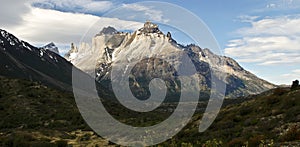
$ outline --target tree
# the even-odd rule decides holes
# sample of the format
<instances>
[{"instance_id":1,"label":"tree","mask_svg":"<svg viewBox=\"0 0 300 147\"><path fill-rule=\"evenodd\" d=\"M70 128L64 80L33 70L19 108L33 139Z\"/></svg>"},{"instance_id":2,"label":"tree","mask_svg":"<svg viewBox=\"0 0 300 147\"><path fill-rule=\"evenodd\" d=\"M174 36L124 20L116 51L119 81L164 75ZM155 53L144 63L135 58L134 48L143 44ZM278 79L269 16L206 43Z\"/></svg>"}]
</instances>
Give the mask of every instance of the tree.
<instances>
[{"instance_id":1,"label":"tree","mask_svg":"<svg viewBox=\"0 0 300 147\"><path fill-rule=\"evenodd\" d=\"M294 90L299 88L299 82L300 81L297 80L293 81L291 88L291 90Z\"/></svg>"}]
</instances>

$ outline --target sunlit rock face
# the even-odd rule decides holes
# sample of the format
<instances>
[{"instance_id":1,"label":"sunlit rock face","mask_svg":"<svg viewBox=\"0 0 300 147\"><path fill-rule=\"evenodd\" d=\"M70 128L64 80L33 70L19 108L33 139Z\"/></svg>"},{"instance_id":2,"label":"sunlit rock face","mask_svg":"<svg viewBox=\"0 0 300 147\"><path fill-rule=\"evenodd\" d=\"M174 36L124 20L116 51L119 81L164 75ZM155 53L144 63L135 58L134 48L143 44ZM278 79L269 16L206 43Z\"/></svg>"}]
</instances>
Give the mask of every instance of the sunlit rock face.
<instances>
[{"instance_id":1,"label":"sunlit rock face","mask_svg":"<svg viewBox=\"0 0 300 147\"><path fill-rule=\"evenodd\" d=\"M197 85L201 90L201 97L205 99L209 98L212 85L216 81L212 81L212 77L215 77L226 84L226 97L235 98L252 94L256 94L275 87L274 85L257 77L244 69L235 61L228 57L216 55L208 49L203 49L193 44L185 46L177 43L171 36L169 31L166 35L160 30L158 25L151 22L147 21L143 27L132 33L117 32L114 28L110 27L105 28L92 39L92 44L83 43L76 47L72 45L71 49L65 58L70 61L76 66L87 73L92 73L96 70L95 77L100 82L108 83L115 78L111 74L112 68L120 68L125 67L123 71L120 75L130 72L129 83L133 92L138 97L149 97L149 82L154 78L160 78L166 81L166 84L169 89L170 93L175 93L179 94L183 90L194 90ZM178 74L176 70L182 66L182 59L184 55L188 55L198 73L191 76L195 76L200 80L196 83L191 79L187 79L189 87L186 87L179 82L177 78ZM135 61L139 61L137 65L132 67L129 72L126 66Z\"/></svg>"}]
</instances>

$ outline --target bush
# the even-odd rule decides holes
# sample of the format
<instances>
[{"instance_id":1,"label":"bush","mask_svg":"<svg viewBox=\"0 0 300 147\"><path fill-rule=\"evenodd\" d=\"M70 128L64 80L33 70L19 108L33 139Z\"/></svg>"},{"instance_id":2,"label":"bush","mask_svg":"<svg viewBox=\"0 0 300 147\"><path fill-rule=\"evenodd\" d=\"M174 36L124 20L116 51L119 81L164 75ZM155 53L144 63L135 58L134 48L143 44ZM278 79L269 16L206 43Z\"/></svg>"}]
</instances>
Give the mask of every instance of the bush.
<instances>
[{"instance_id":1,"label":"bush","mask_svg":"<svg viewBox=\"0 0 300 147\"><path fill-rule=\"evenodd\" d=\"M236 138L232 140L226 145L229 147L241 147L246 145L245 140L241 138Z\"/></svg>"},{"instance_id":2,"label":"bush","mask_svg":"<svg viewBox=\"0 0 300 147\"><path fill-rule=\"evenodd\" d=\"M67 141L61 140L60 141L56 141L56 143L57 147L64 147L68 146Z\"/></svg>"},{"instance_id":3,"label":"bush","mask_svg":"<svg viewBox=\"0 0 300 147\"><path fill-rule=\"evenodd\" d=\"M297 80L293 81L291 88L291 90L294 90L299 89L299 82L300 81Z\"/></svg>"},{"instance_id":4,"label":"bush","mask_svg":"<svg viewBox=\"0 0 300 147\"><path fill-rule=\"evenodd\" d=\"M250 147L260 146L259 145L261 144L261 140L265 139L264 138L264 136L260 135L256 136L255 136L249 139L248 144Z\"/></svg>"},{"instance_id":5,"label":"bush","mask_svg":"<svg viewBox=\"0 0 300 147\"><path fill-rule=\"evenodd\" d=\"M287 132L281 137L281 141L285 142L286 141L291 141L300 140L300 131L299 126L298 128L295 124L294 126L291 126Z\"/></svg>"},{"instance_id":6,"label":"bush","mask_svg":"<svg viewBox=\"0 0 300 147\"><path fill-rule=\"evenodd\" d=\"M241 116L247 115L248 114L252 112L253 110L249 107L241 107L240 112L239 112Z\"/></svg>"},{"instance_id":7,"label":"bush","mask_svg":"<svg viewBox=\"0 0 300 147\"><path fill-rule=\"evenodd\" d=\"M274 90L273 95L281 96L282 95L286 93L288 91L282 88L278 88Z\"/></svg>"},{"instance_id":8,"label":"bush","mask_svg":"<svg viewBox=\"0 0 300 147\"><path fill-rule=\"evenodd\" d=\"M276 96L268 96L267 98L266 96L266 101L268 105L272 105L277 103L281 100Z\"/></svg>"},{"instance_id":9,"label":"bush","mask_svg":"<svg viewBox=\"0 0 300 147\"><path fill-rule=\"evenodd\" d=\"M212 139L214 140L209 140L205 142L206 143L201 146L205 147L221 147L223 143L222 141L218 141L217 139Z\"/></svg>"}]
</instances>

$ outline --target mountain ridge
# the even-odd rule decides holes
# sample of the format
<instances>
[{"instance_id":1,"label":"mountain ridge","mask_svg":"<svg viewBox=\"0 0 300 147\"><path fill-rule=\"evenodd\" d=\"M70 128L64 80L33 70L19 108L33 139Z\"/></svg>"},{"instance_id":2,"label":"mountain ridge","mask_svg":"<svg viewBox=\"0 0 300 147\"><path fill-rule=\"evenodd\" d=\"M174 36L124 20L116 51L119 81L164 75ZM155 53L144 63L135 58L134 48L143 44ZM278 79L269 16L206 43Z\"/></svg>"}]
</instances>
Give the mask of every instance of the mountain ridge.
<instances>
[{"instance_id":1,"label":"mountain ridge","mask_svg":"<svg viewBox=\"0 0 300 147\"><path fill-rule=\"evenodd\" d=\"M147 21L143 27L132 33L119 32L112 34L108 34L98 35L91 39L93 44L81 43L79 47L73 47L65 57L69 61L79 68L87 73L91 73L95 70L94 63L91 63L91 58L95 59L97 63L96 68L96 78L100 81L110 80L110 71L112 67L120 66L120 63L125 66L128 61L136 60L140 60L144 57L149 57L157 55L171 60L176 66L180 66L175 62L180 60L180 54L176 49L183 51L188 54L200 74L200 78L203 83L200 87L207 87L201 90L209 91L211 82L210 73L212 69L220 72L219 75L212 75L218 77L221 74L226 74L228 78L224 81L227 87L226 96L231 97L236 97L245 96L251 94L256 94L275 87L275 85L259 78L243 68L233 59L225 56L219 56L213 53L208 49L203 49L193 44L184 46L177 43L172 37L170 31L166 35L160 31L158 25L152 23ZM132 85L142 86L136 81L138 79L134 79ZM163 71L167 67L160 67ZM147 65L147 69L151 68L153 67ZM151 74L151 71L146 71L150 74Z\"/></svg>"},{"instance_id":2,"label":"mountain ridge","mask_svg":"<svg viewBox=\"0 0 300 147\"><path fill-rule=\"evenodd\" d=\"M18 78L41 82L51 86L70 91L72 90L71 85L71 76L73 65L67 61L59 55L47 49L35 47L28 43L24 41L20 40L12 34L4 30L0 29L0 65L1 72L0 75L14 78Z\"/></svg>"},{"instance_id":3,"label":"mountain ridge","mask_svg":"<svg viewBox=\"0 0 300 147\"><path fill-rule=\"evenodd\" d=\"M47 44L40 48L43 49L48 50L53 52L59 55L59 50L57 46L56 47L55 43L51 42Z\"/></svg>"}]
</instances>

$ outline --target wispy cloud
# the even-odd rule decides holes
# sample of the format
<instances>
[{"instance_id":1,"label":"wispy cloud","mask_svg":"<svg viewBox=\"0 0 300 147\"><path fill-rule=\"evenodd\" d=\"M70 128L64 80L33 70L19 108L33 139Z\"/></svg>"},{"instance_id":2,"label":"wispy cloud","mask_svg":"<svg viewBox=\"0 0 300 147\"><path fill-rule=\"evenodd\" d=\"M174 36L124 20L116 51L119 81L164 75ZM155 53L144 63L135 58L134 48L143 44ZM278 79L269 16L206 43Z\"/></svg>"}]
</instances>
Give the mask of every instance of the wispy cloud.
<instances>
[{"instance_id":1,"label":"wispy cloud","mask_svg":"<svg viewBox=\"0 0 300 147\"><path fill-rule=\"evenodd\" d=\"M114 4L110 1L89 0L88 0L34 0L32 3L33 6L45 9L51 9L66 12L86 13L102 13L107 11L113 8Z\"/></svg>"},{"instance_id":2,"label":"wispy cloud","mask_svg":"<svg viewBox=\"0 0 300 147\"><path fill-rule=\"evenodd\" d=\"M292 70L290 73L284 74L283 73L280 77L284 79L289 79L294 80L298 79L299 81L300 73L300 69L294 69L296 70Z\"/></svg>"},{"instance_id":3,"label":"wispy cloud","mask_svg":"<svg viewBox=\"0 0 300 147\"><path fill-rule=\"evenodd\" d=\"M123 3L122 8L127 9L131 11L135 11L136 13L131 17L146 17L152 21L155 21L167 23L168 21L168 19L165 19L163 15L163 12L159 10L157 10L154 8L140 4L124 4ZM128 14L130 14L129 11Z\"/></svg>"},{"instance_id":4,"label":"wispy cloud","mask_svg":"<svg viewBox=\"0 0 300 147\"><path fill-rule=\"evenodd\" d=\"M252 25L249 27L242 28L236 31L239 38L229 41L225 50L225 55L231 56L235 58L240 62L251 63L255 63L261 65L267 65L290 64L296 64L300 62L300 28L299 30L300 22L300 15L290 15L286 16L274 17L275 18L268 17L258 20L248 21Z\"/></svg>"},{"instance_id":5,"label":"wispy cloud","mask_svg":"<svg viewBox=\"0 0 300 147\"><path fill-rule=\"evenodd\" d=\"M299 4L300 4L300 0L275 0L271 1L268 5L267 3L266 8L273 9L295 9L300 7Z\"/></svg>"},{"instance_id":6,"label":"wispy cloud","mask_svg":"<svg viewBox=\"0 0 300 147\"><path fill-rule=\"evenodd\" d=\"M245 15L242 15L238 16L238 17L237 21L244 22L248 23L246 22L252 22L259 18L259 16L255 16Z\"/></svg>"}]
</instances>

